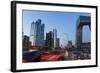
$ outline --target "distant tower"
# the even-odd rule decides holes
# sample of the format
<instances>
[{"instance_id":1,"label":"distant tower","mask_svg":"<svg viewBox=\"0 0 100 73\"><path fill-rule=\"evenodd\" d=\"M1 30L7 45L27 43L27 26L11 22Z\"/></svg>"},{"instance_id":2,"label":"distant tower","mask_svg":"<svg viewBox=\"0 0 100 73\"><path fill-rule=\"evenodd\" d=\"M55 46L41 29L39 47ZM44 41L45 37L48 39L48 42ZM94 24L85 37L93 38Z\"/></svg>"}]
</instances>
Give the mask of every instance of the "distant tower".
<instances>
[{"instance_id":1,"label":"distant tower","mask_svg":"<svg viewBox=\"0 0 100 73\"><path fill-rule=\"evenodd\" d=\"M40 36L41 44L40 42L41 46L43 46L45 45L44 36L44 29L45 25L43 24L42 23L40 32Z\"/></svg>"},{"instance_id":2,"label":"distant tower","mask_svg":"<svg viewBox=\"0 0 100 73\"><path fill-rule=\"evenodd\" d=\"M35 45L36 37L36 25L34 21L33 21L31 25L30 36L30 40L32 45Z\"/></svg>"},{"instance_id":3,"label":"distant tower","mask_svg":"<svg viewBox=\"0 0 100 73\"><path fill-rule=\"evenodd\" d=\"M31 25L30 36L30 40L33 46L44 46L44 26L45 28L44 24L41 24L41 20L39 19L35 22L33 21Z\"/></svg>"},{"instance_id":4,"label":"distant tower","mask_svg":"<svg viewBox=\"0 0 100 73\"><path fill-rule=\"evenodd\" d=\"M53 48L53 32L52 31L48 31L50 32L46 33L46 40L45 45L51 48Z\"/></svg>"},{"instance_id":5,"label":"distant tower","mask_svg":"<svg viewBox=\"0 0 100 73\"><path fill-rule=\"evenodd\" d=\"M56 43L57 47L58 49L59 47L60 42L59 44L60 41L59 38L57 38L57 45Z\"/></svg>"},{"instance_id":6,"label":"distant tower","mask_svg":"<svg viewBox=\"0 0 100 73\"><path fill-rule=\"evenodd\" d=\"M58 47L57 46L57 30L55 29L53 29L53 35L54 39L53 37L54 41L54 48Z\"/></svg>"}]
</instances>

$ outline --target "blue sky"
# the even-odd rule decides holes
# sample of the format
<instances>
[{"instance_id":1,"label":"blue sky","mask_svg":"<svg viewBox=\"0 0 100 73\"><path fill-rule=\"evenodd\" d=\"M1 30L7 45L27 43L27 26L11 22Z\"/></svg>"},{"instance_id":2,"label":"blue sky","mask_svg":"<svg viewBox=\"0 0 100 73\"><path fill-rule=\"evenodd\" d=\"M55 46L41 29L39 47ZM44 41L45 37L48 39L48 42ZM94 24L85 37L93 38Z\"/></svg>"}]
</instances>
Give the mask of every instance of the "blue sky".
<instances>
[{"instance_id":1,"label":"blue sky","mask_svg":"<svg viewBox=\"0 0 100 73\"><path fill-rule=\"evenodd\" d=\"M64 45L67 44L67 41L70 40L74 43L72 44L75 44L76 34L76 22L79 16L82 15L89 16L92 14L88 13L82 13L76 12L78 13L74 12L56 12L52 11L54 12L48 11L38 11L32 10L34 11L30 10L23 10L23 29L24 35L28 35L29 37L31 25L32 21L36 21L36 20L40 19L43 21L41 22L45 24L45 35L46 37L46 32L52 31L53 29L57 29L57 37L60 38L60 44ZM87 42L90 41L90 31L88 26L84 26L83 29L84 29L83 32L83 42Z\"/></svg>"}]
</instances>

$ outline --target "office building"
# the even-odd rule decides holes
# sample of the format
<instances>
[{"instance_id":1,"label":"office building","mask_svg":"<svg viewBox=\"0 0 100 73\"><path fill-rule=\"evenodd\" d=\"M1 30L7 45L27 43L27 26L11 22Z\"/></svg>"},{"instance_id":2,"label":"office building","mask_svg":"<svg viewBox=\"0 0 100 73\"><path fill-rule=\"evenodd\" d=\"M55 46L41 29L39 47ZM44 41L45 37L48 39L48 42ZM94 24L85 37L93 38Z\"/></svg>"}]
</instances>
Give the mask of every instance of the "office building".
<instances>
[{"instance_id":1,"label":"office building","mask_svg":"<svg viewBox=\"0 0 100 73\"><path fill-rule=\"evenodd\" d=\"M25 35L23 37L23 50L25 51L29 49L29 37Z\"/></svg>"},{"instance_id":2,"label":"office building","mask_svg":"<svg viewBox=\"0 0 100 73\"><path fill-rule=\"evenodd\" d=\"M35 22L33 21L31 25L30 36L30 40L32 44L32 46L44 46L44 29L45 25L41 23L41 20L39 19Z\"/></svg>"},{"instance_id":3,"label":"office building","mask_svg":"<svg viewBox=\"0 0 100 73\"><path fill-rule=\"evenodd\" d=\"M45 45L48 47L52 48L53 46L53 32L51 31L47 33L46 34L46 38Z\"/></svg>"},{"instance_id":4,"label":"office building","mask_svg":"<svg viewBox=\"0 0 100 73\"><path fill-rule=\"evenodd\" d=\"M58 49L59 47L60 41L58 37L57 39L57 45L56 43L57 47Z\"/></svg>"},{"instance_id":5,"label":"office building","mask_svg":"<svg viewBox=\"0 0 100 73\"><path fill-rule=\"evenodd\" d=\"M53 34L54 44L54 48L58 47L57 46L57 30L55 29L53 29Z\"/></svg>"}]
</instances>

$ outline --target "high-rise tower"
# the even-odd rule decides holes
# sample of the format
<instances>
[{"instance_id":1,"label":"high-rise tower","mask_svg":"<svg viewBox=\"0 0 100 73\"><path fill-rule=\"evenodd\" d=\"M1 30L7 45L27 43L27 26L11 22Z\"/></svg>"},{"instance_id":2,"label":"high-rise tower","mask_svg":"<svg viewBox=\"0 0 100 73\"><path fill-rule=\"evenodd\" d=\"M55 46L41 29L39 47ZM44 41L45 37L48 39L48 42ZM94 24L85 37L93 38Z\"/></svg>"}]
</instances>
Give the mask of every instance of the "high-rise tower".
<instances>
[{"instance_id":1,"label":"high-rise tower","mask_svg":"<svg viewBox=\"0 0 100 73\"><path fill-rule=\"evenodd\" d=\"M41 20L39 19L35 22L33 21L31 25L30 36L30 40L33 46L44 46L44 26L45 28L44 24L41 24Z\"/></svg>"}]
</instances>

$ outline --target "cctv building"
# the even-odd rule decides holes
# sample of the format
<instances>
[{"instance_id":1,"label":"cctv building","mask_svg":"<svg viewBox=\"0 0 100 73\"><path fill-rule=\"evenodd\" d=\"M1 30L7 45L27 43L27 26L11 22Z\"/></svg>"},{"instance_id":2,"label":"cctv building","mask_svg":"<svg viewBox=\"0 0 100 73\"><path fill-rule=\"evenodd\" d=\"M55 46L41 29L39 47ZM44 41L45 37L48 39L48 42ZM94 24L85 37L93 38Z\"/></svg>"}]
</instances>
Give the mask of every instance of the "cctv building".
<instances>
[{"instance_id":1,"label":"cctv building","mask_svg":"<svg viewBox=\"0 0 100 73\"><path fill-rule=\"evenodd\" d=\"M44 46L44 29L45 25L41 23L41 20L39 19L35 22L33 21L31 25L30 36L31 45L34 46Z\"/></svg>"},{"instance_id":2,"label":"cctv building","mask_svg":"<svg viewBox=\"0 0 100 73\"><path fill-rule=\"evenodd\" d=\"M76 34L76 44L77 48L83 51L85 50L86 52L86 50L90 51L91 45L91 41L87 42L83 42L82 37L83 39L83 33L82 35L83 31L84 30L82 30L84 26L88 26L90 30L91 33L91 16L79 16L78 20L77 21ZM91 39L91 37L88 38Z\"/></svg>"}]
</instances>

